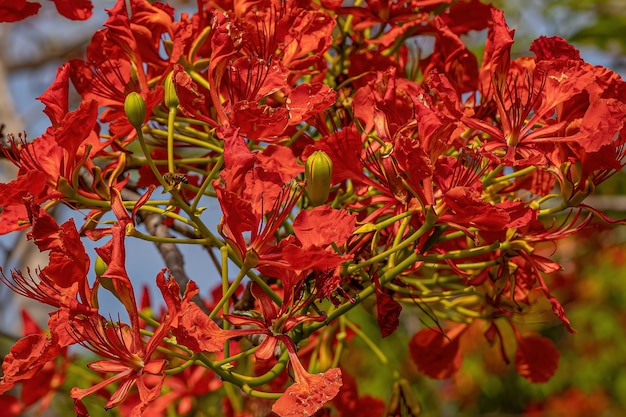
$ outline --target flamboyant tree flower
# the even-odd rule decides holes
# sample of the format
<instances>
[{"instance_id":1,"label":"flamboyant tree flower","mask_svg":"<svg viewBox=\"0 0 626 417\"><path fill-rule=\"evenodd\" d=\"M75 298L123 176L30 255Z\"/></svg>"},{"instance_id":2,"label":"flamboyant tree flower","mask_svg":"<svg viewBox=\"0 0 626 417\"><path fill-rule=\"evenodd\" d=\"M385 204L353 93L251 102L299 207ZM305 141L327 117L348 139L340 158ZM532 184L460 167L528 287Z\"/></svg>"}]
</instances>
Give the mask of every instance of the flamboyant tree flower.
<instances>
[{"instance_id":1,"label":"flamboyant tree flower","mask_svg":"<svg viewBox=\"0 0 626 417\"><path fill-rule=\"evenodd\" d=\"M43 399L40 405L41 410L46 409L50 402L55 391L63 381L67 362L67 349L60 346L57 339L54 335L46 335L29 315L27 311L22 311L24 337L17 342L3 359L2 368L3 375L0 379L0 392L2 396L17 384L21 384L22 388L19 397L19 407L17 403L14 408L19 409L21 413L9 414L16 416L24 412L26 408Z\"/></svg>"},{"instance_id":2,"label":"flamboyant tree flower","mask_svg":"<svg viewBox=\"0 0 626 417\"><path fill-rule=\"evenodd\" d=\"M302 210L295 219L293 225L294 234L284 238L274 247L268 249L263 258L263 262L256 267L264 274L282 281L284 287L288 289L285 293L286 298L288 294L297 293L304 283L305 279L313 273L318 289L326 285L324 273L334 270L353 257L347 253L341 253L355 228L355 217L342 210L335 210L326 206L322 206L309 210ZM315 275L314 272L323 272Z\"/></svg>"},{"instance_id":3,"label":"flamboyant tree flower","mask_svg":"<svg viewBox=\"0 0 626 417\"><path fill-rule=\"evenodd\" d=\"M532 56L511 59L512 34L501 11L478 0L373 0L345 7L340 0L210 0L197 2L197 11L181 13L165 3L142 0L118 0L89 44L85 58L62 66L53 85L40 97L52 126L34 142L10 140L3 153L19 168L17 179L0 186L0 234L32 225L29 238L50 255L50 264L38 271L13 271L0 279L16 292L53 307L46 335L38 330L18 341L4 361L0 390L31 386L57 370L52 359L76 343L99 355L88 367L102 376L98 384L73 389L76 414L86 415L85 396L108 394L105 408L118 407L121 414L135 416L194 412L192 396L228 395L226 414L240 417L261 406L280 415L306 416L328 412L323 405L332 400L340 414L381 414L381 402L368 400L371 410L360 411L354 381L348 380L342 393L341 352L351 347L348 332L366 338L344 313L366 300L372 301L380 334L385 338L400 328L404 303L417 304L441 329L440 316L463 324L446 323L447 333L423 329L410 338L409 349L419 371L435 378L449 378L459 369L466 338L483 337L501 352L502 361L514 362L517 372L531 382L544 382L555 372L558 356L549 341L515 328L515 320L539 300L573 333L573 328L547 277L561 267L539 248L584 231L594 217L618 223L583 203L598 185L625 166L626 100L624 83L616 73L583 62L578 51L561 38L539 38L531 45ZM193 280L183 289L163 270L155 280L165 304L157 314L144 295L140 307L127 269L126 238L139 236L175 251L177 242L204 246L222 281L209 315ZM88 213L88 222L77 232L72 220L59 225L44 210L59 203ZM420 410L405 382L397 382L387 413ZM79 237L110 240L97 249L96 280L88 279L89 260ZM16 20L36 12L38 7L21 0L0 10L0 19ZM99 304L106 289L125 309L124 319L105 318ZM487 36L482 61L464 43L467 32L486 30ZM56 0L65 15L86 17L91 3ZM215 233L205 221L210 198L216 198L222 216ZM13 412L34 398L0 397ZM75 109L69 106L70 80L82 99ZM239 386L249 399L237 401L233 387ZM432 51L415 48L428 37ZM572 210L564 220L556 220L562 210ZM485 321L486 331L469 325ZM153 236L143 234L140 219ZM151 195L161 185L163 197Z\"/></svg>"},{"instance_id":4,"label":"flamboyant tree flower","mask_svg":"<svg viewBox=\"0 0 626 417\"><path fill-rule=\"evenodd\" d=\"M212 47L208 76L211 98L221 124L237 126L248 138L267 141L281 139L286 128L297 124L328 108L335 100L335 91L320 83L298 82L288 80L292 65L297 65L299 74L321 57L327 47L322 43L322 39L329 39L332 22L325 13L319 11L311 12L295 7L296 2L277 2L268 0L245 7L235 7L240 19L233 21L218 13L214 15L213 25L214 29L211 34ZM225 103L218 95L223 90L226 98ZM306 51L316 51L312 55Z\"/></svg>"},{"instance_id":5,"label":"flamboyant tree flower","mask_svg":"<svg viewBox=\"0 0 626 417\"><path fill-rule=\"evenodd\" d=\"M39 3L35 3L24 0L17 0L13 1L5 0L0 6L0 22L15 22L37 14L41 6ZM52 0L54 3L59 14L71 20L88 20L92 15L92 11L93 5L91 1L87 0Z\"/></svg>"},{"instance_id":6,"label":"flamboyant tree flower","mask_svg":"<svg viewBox=\"0 0 626 417\"><path fill-rule=\"evenodd\" d=\"M288 126L293 126L327 109L336 100L336 93L328 87L320 83L301 84L293 87L288 87L287 80L289 73L287 68L279 61L262 61L258 59L247 57L242 57L230 63L225 74L225 78L222 82L226 89L229 99L224 105L224 111L229 117L229 123L234 126L238 126L242 134L251 139L269 141L273 138L281 138Z\"/></svg>"},{"instance_id":7,"label":"flamboyant tree flower","mask_svg":"<svg viewBox=\"0 0 626 417\"><path fill-rule=\"evenodd\" d=\"M386 30L380 30L380 36L367 40L371 43L379 44L386 48L399 38L404 37L406 33L416 29L429 19L429 13L435 6L451 2L444 0L404 0L400 1L379 0L366 2L362 7L344 7L339 3L325 2L328 7L339 13L354 16L355 22L353 27L357 35L377 25Z\"/></svg>"},{"instance_id":8,"label":"flamboyant tree flower","mask_svg":"<svg viewBox=\"0 0 626 417\"><path fill-rule=\"evenodd\" d=\"M0 234L24 228L26 219L25 205L20 200L28 194L33 195L35 203L40 204L49 200L61 199L67 197L71 199L75 191L96 199L103 199L97 193L82 185L78 179L78 172L81 167L93 169L92 152L97 153L105 144L101 143L98 137L99 127L97 123L97 104L92 101L83 101L77 109L72 111L68 111L68 92L69 68L67 64L58 70L56 81L39 98L46 106L44 110L53 124L41 137L29 142L23 138L10 140L9 146L2 146L2 151L9 160L18 167L18 178L6 184L0 184L1 193L0 204L4 208L0 216Z\"/></svg>"},{"instance_id":9,"label":"flamboyant tree flower","mask_svg":"<svg viewBox=\"0 0 626 417\"><path fill-rule=\"evenodd\" d=\"M195 304L187 304L180 320L173 330L178 340L195 352L207 351L218 352L222 350L225 342L234 337L257 335L263 336L261 343L254 352L254 356L261 360L268 360L280 351L279 345L287 350L294 375L295 382L273 406L273 411L281 416L298 415L306 416L314 413L337 394L341 385L341 372L337 367L320 374L309 374L304 368L296 352L294 342L288 333L302 323L324 321L324 317L299 314L300 309L311 300L298 300L294 298L294 287L289 280L283 277L285 295L282 304L279 308L266 293L255 282L251 286L251 292L258 302L259 312L245 315L237 314L229 314L224 316L230 323L241 328L222 330L203 312Z\"/></svg>"},{"instance_id":10,"label":"flamboyant tree flower","mask_svg":"<svg viewBox=\"0 0 626 417\"><path fill-rule=\"evenodd\" d=\"M625 115L623 94L605 98L598 96L598 92L607 89L605 84L597 82L594 68L580 59L579 53L560 38L539 38L530 49L538 55L533 61L523 58L509 61L513 32L507 28L502 12L493 10L492 15L495 23L490 29L489 43L483 65L483 99L493 98L499 118L499 127L476 117L462 117L465 124L486 134L483 150L486 155L510 165L522 166L541 165L551 162L558 167L575 153L578 160L582 159L580 148L586 153L596 152L604 146L613 146L614 137L622 130ZM486 83L487 74L491 75L491 84ZM589 95L588 91L594 91L596 95ZM577 109L585 109L582 113Z\"/></svg>"},{"instance_id":11,"label":"flamboyant tree flower","mask_svg":"<svg viewBox=\"0 0 626 417\"><path fill-rule=\"evenodd\" d=\"M253 334L260 334L265 336L255 353L256 357L262 360L270 359L276 353L279 342L287 350L294 375L294 382L273 406L272 410L280 416L305 416L312 415L327 402L337 395L341 384L341 371L337 368L330 369L321 374L310 374L304 369L296 352L294 341L286 334L298 325L308 322L324 320L324 317L315 317L308 315L297 314L301 306L295 305L296 300L292 297L286 297L281 307L277 307L268 295L255 284L252 284L251 291L260 305L260 318L243 316L235 314L226 315L225 318L231 323L237 326L252 326L253 329L241 330ZM292 293L292 288L287 281L284 286L286 293Z\"/></svg>"},{"instance_id":12,"label":"flamboyant tree flower","mask_svg":"<svg viewBox=\"0 0 626 417\"><path fill-rule=\"evenodd\" d=\"M242 39L241 52L249 56L253 56L266 61L279 61L293 73L298 75L307 74L314 74L319 70L318 78L324 75L326 68L322 55L330 48L332 41L332 31L336 23L327 12L321 9L315 9L314 5L294 0L283 1L271 0L263 0L254 2L238 2L234 7L235 15L244 32Z\"/></svg>"},{"instance_id":13,"label":"flamboyant tree flower","mask_svg":"<svg viewBox=\"0 0 626 417\"><path fill-rule=\"evenodd\" d=\"M126 117L123 107L127 94L133 91L141 94L149 111L163 99L163 91L160 87L152 88L148 87L148 78L157 73L161 74L169 64L161 58L158 52L161 34L171 31L172 17L169 10L151 6L146 2L134 0L130 2L131 10L126 10L126 2L118 2L115 7L109 10L109 18L105 24L105 28L96 32L87 48L85 60L77 59L70 61L72 83L85 101L93 100L104 110L100 118L103 123L108 123L110 132L121 139L134 131Z\"/></svg>"},{"instance_id":14,"label":"flamboyant tree flower","mask_svg":"<svg viewBox=\"0 0 626 417\"><path fill-rule=\"evenodd\" d=\"M339 368L332 368L320 374L311 374L306 371L298 359L293 342L285 336L277 336L284 344L288 352L294 376L294 382L272 406L272 411L282 417L289 416L307 417L315 414L323 405L331 400L337 395L342 384L341 371Z\"/></svg>"},{"instance_id":15,"label":"flamboyant tree flower","mask_svg":"<svg viewBox=\"0 0 626 417\"><path fill-rule=\"evenodd\" d=\"M225 161L226 168L222 174L223 181L215 180L213 184L219 203L223 210L223 217L221 223L221 233L239 254L241 260L248 259L252 266L256 266L270 246L274 243L275 233L287 217L303 193L303 187L294 180L285 181L285 177L274 171L267 171L262 167L274 158L262 158L257 165L257 157L249 151L236 130L225 138L233 151L229 159ZM293 172L288 159L282 170L286 173ZM246 233L251 233L247 243L245 237ZM301 172L303 168L298 166L297 170Z\"/></svg>"},{"instance_id":16,"label":"flamboyant tree flower","mask_svg":"<svg viewBox=\"0 0 626 417\"><path fill-rule=\"evenodd\" d=\"M90 260L84 248L72 219L59 226L52 216L43 210L35 201L33 195L24 199L29 222L32 228L28 233L29 238L33 240L40 251L49 251L49 264L42 269L38 270L36 279L32 277L29 269L26 274L19 270L11 271L12 280L7 279L0 267L1 279L12 290L21 295L56 308L67 307L83 314L94 313L92 291L87 280L87 276L90 265ZM58 316L58 312L51 314L51 323ZM62 346L66 346L64 335L60 334Z\"/></svg>"},{"instance_id":17,"label":"flamboyant tree flower","mask_svg":"<svg viewBox=\"0 0 626 417\"><path fill-rule=\"evenodd\" d=\"M86 396L92 394L113 383L118 383L118 387L106 403L105 408L110 409L125 401L134 385L138 388L139 400L130 415L141 416L148 405L159 397L165 378L166 359L158 357L154 352L168 334L172 326L177 323L185 306L197 292L197 288L192 282L185 291L184 299L180 300L180 288L172 278L166 278L164 269L157 275L156 282L169 308L169 313L165 316L148 341L144 341L140 333L137 306L129 302L124 303L131 320L132 326L119 322L112 323L101 316L83 317L76 317L72 323L77 342L104 358L89 364L89 368L101 373L113 373L114 375L88 388L74 388L71 393L77 415L89 415L81 400ZM129 281L125 271L118 270L115 277L110 278L115 281ZM134 303L134 294L131 287L127 287L125 297ZM115 291L121 296L121 291ZM115 288L121 288L120 284Z\"/></svg>"}]
</instances>

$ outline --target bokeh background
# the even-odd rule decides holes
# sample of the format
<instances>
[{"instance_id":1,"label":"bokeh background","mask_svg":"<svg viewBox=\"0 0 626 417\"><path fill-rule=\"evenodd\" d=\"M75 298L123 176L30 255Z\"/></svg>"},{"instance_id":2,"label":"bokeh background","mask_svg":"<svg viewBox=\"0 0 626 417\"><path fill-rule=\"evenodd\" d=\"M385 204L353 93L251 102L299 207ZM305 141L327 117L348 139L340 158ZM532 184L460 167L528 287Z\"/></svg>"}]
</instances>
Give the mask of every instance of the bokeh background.
<instances>
[{"instance_id":1,"label":"bokeh background","mask_svg":"<svg viewBox=\"0 0 626 417\"><path fill-rule=\"evenodd\" d=\"M353 318L388 357L405 371L405 376L417 384L415 395L421 402L424 416L574 416L626 416L626 229L598 223L584 235L559 242L557 259L564 267L563 271L549 278L549 284L564 305L577 334L569 334L553 317L549 307L533 309L521 318L519 326L535 330L552 339L561 351L560 365L552 380L544 384L531 384L519 376L483 343L465 346L464 365L455 379L435 381L419 375L407 358L406 343L411 328L380 341L377 325L368 315L354 311ZM54 79L58 67L69 58L80 57L93 32L98 29L106 16L103 9L113 6L115 0L94 0L94 16L86 22L71 22L58 16L51 2L44 1L39 14L22 22L0 25L0 122L3 134L25 132L32 138L39 136L48 126L48 120L42 111L43 107L36 99ZM626 76L626 0L496 0L495 5L505 10L509 26L516 29L513 56L527 55L531 41L540 35L564 37L581 50L582 58L591 63L608 67ZM346 367L352 370L359 383L360 394L389 398L394 376L378 363L367 347L355 337L351 343ZM0 293L0 354L6 353L11 337L20 333L18 310L26 307L41 324L45 324L47 317L45 309L14 297L2 286ZM601 187L588 204L610 212L616 218L626 218L626 179L623 172ZM0 264L6 270L12 267L36 266L48 262L28 245L19 244L24 237L0 237ZM141 259L129 263L129 275L150 283L163 265L156 250L148 243L136 242L129 246L128 259ZM203 251L185 248L185 266L189 276L197 280L206 295L218 276L207 276L209 262ZM0 160L0 175L5 180L12 176L12 167ZM484 34L477 33L472 40L479 58ZM170 1L179 12L194 6L188 1ZM62 221L71 214L61 207L55 215ZM405 319L420 311L409 307L404 310ZM482 339L477 328L477 340ZM105 415L115 415L115 409Z\"/></svg>"}]
</instances>

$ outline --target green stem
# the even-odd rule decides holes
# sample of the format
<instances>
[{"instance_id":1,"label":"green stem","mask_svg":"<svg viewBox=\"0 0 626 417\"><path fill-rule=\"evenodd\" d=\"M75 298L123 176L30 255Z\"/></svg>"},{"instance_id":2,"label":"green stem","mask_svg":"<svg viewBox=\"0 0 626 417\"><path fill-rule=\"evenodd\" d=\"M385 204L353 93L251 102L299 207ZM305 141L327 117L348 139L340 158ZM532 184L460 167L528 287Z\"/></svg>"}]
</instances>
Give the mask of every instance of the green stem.
<instances>
[{"instance_id":1,"label":"green stem","mask_svg":"<svg viewBox=\"0 0 626 417\"><path fill-rule=\"evenodd\" d=\"M223 365L217 366L205 357L201 356L199 358L204 365L211 369L216 373L224 380L232 383L242 388L243 390L243 385L247 385L251 387L260 386L268 383L275 379L279 374L283 372L289 360L286 350L280 357L275 365L263 375L253 377L240 374L224 369Z\"/></svg>"},{"instance_id":2,"label":"green stem","mask_svg":"<svg viewBox=\"0 0 626 417\"><path fill-rule=\"evenodd\" d=\"M495 182L494 179L504 168L504 166L503 165L499 165L489 173L483 180L483 187L486 188Z\"/></svg>"},{"instance_id":3,"label":"green stem","mask_svg":"<svg viewBox=\"0 0 626 417\"><path fill-rule=\"evenodd\" d=\"M389 283L385 286L397 293L402 294L419 297L421 302L429 303L430 302L440 302L447 298L456 297L460 295L466 295L469 293L475 293L475 288L472 286L466 287L462 289L436 292L429 290L418 291L408 288L399 286L394 284Z\"/></svg>"},{"instance_id":4,"label":"green stem","mask_svg":"<svg viewBox=\"0 0 626 417\"><path fill-rule=\"evenodd\" d=\"M176 367L172 368L170 368L165 371L166 375L173 375L181 372L195 363L195 357L193 357L182 364Z\"/></svg>"},{"instance_id":5,"label":"green stem","mask_svg":"<svg viewBox=\"0 0 626 417\"><path fill-rule=\"evenodd\" d=\"M411 235L404 240L398 243L393 242L395 243L391 248L372 257L361 263L349 265L347 269L348 273L353 273L360 269L378 262L383 260L387 257L395 253L408 247L415 242L425 233L427 229L423 230L426 223Z\"/></svg>"},{"instance_id":6,"label":"green stem","mask_svg":"<svg viewBox=\"0 0 626 417\"><path fill-rule=\"evenodd\" d=\"M341 320L345 322L346 326L350 328L357 336L361 338L364 342L370 349L385 367L389 362L386 356L371 339L357 326L345 317L342 317Z\"/></svg>"},{"instance_id":7,"label":"green stem","mask_svg":"<svg viewBox=\"0 0 626 417\"><path fill-rule=\"evenodd\" d=\"M393 247L399 246L401 242L401 237L403 236L406 229L408 227L412 217L406 217L402 222L394 239ZM387 265L389 269L395 265L396 259L398 252L396 251L390 255Z\"/></svg>"},{"instance_id":8,"label":"green stem","mask_svg":"<svg viewBox=\"0 0 626 417\"><path fill-rule=\"evenodd\" d=\"M223 154L218 159L209 174L205 178L192 203L190 207L190 211L197 212L197 207L202 196L214 178L216 178L218 173L222 166L224 161Z\"/></svg>"},{"instance_id":9,"label":"green stem","mask_svg":"<svg viewBox=\"0 0 626 417\"><path fill-rule=\"evenodd\" d=\"M230 286L226 283L227 290L223 294L220 300L211 312L209 316L211 319L215 318L217 314L222 308L230 299L237 289L241 283L247 272L250 269L244 265L239 271L238 275ZM226 275L226 282L228 282L228 278ZM224 265L221 266L224 268Z\"/></svg>"},{"instance_id":10,"label":"green stem","mask_svg":"<svg viewBox=\"0 0 626 417\"><path fill-rule=\"evenodd\" d=\"M211 90L210 84L206 78L200 74L193 70L189 70L188 73L195 82L201 85L207 89L207 90Z\"/></svg>"},{"instance_id":11,"label":"green stem","mask_svg":"<svg viewBox=\"0 0 626 417\"><path fill-rule=\"evenodd\" d=\"M175 133L165 132L161 130L157 129L150 129L149 131L152 135L160 137L165 137L169 138L169 136L179 141L183 142L199 147L203 149L209 149L217 153L222 154L224 149L206 140L200 140L191 138L187 136L182 135ZM207 139L209 136L207 134Z\"/></svg>"},{"instance_id":12,"label":"green stem","mask_svg":"<svg viewBox=\"0 0 626 417\"><path fill-rule=\"evenodd\" d=\"M463 270L471 270L484 269L490 266L498 264L498 260L488 260L490 261L472 262L457 264L453 268ZM426 263L421 267L426 268L431 268L440 270L445 269L452 269L452 266L446 263Z\"/></svg>"},{"instance_id":13,"label":"green stem","mask_svg":"<svg viewBox=\"0 0 626 417\"><path fill-rule=\"evenodd\" d=\"M168 172L172 173L176 173L174 158L174 125L177 112L177 107L173 106L169 108L168 117L167 143Z\"/></svg>"},{"instance_id":14,"label":"green stem","mask_svg":"<svg viewBox=\"0 0 626 417\"><path fill-rule=\"evenodd\" d=\"M417 260L424 261L440 261L450 259L459 259L472 257L485 254L497 250L507 250L511 248L510 242L496 242L490 245L458 250L452 250L442 254L419 256Z\"/></svg>"},{"instance_id":15,"label":"green stem","mask_svg":"<svg viewBox=\"0 0 626 417\"><path fill-rule=\"evenodd\" d=\"M221 361L213 362L213 366L217 367L221 367L226 364L237 361L246 357L253 355L254 353L258 348L258 346L255 346L251 348L234 355L227 357L226 357L222 360ZM226 356L228 355L223 355Z\"/></svg>"},{"instance_id":16,"label":"green stem","mask_svg":"<svg viewBox=\"0 0 626 417\"><path fill-rule=\"evenodd\" d=\"M222 263L221 267L222 289L222 294L227 294L229 290L228 273L228 246L224 244L220 249ZM228 357L230 354L230 340L226 339L224 343L224 357ZM229 307L228 303L224 303L222 311L224 316L229 313ZM227 331L230 327L230 324L227 320L223 320L223 329Z\"/></svg>"},{"instance_id":17,"label":"green stem","mask_svg":"<svg viewBox=\"0 0 626 417\"><path fill-rule=\"evenodd\" d=\"M166 237L159 237L142 233L137 229L135 228L130 235L146 241L161 243L186 244L196 244L207 245L211 243L211 239L207 238L191 239L184 238Z\"/></svg>"},{"instance_id":18,"label":"green stem","mask_svg":"<svg viewBox=\"0 0 626 417\"><path fill-rule=\"evenodd\" d=\"M141 129L136 129L138 136L139 141L142 151L146 158L148 166L149 166L153 174L159 182L164 189L166 189L168 185L166 183L153 161L148 148L145 142Z\"/></svg>"}]
</instances>

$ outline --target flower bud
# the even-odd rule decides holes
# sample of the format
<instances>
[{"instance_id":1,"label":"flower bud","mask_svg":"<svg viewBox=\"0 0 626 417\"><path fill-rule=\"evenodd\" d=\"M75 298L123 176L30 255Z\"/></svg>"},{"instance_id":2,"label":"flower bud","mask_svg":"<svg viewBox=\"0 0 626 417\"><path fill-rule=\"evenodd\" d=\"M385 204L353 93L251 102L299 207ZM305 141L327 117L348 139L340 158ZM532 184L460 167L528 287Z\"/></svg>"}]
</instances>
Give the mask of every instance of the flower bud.
<instances>
[{"instance_id":1,"label":"flower bud","mask_svg":"<svg viewBox=\"0 0 626 417\"><path fill-rule=\"evenodd\" d=\"M102 276L106 271L108 267L108 266L100 256L98 256L95 261L94 268L96 275L98 278Z\"/></svg>"},{"instance_id":2,"label":"flower bud","mask_svg":"<svg viewBox=\"0 0 626 417\"><path fill-rule=\"evenodd\" d=\"M325 203L329 195L330 191L333 167L333 162L326 152L318 150L311 154L307 159L305 167L306 191L312 206L315 207Z\"/></svg>"},{"instance_id":3,"label":"flower bud","mask_svg":"<svg viewBox=\"0 0 626 417\"><path fill-rule=\"evenodd\" d=\"M136 92L132 92L126 96L124 104L124 110L127 117L129 121L134 128L139 130L142 126L146 117L146 106L144 101L140 94Z\"/></svg>"},{"instance_id":4,"label":"flower bud","mask_svg":"<svg viewBox=\"0 0 626 417\"><path fill-rule=\"evenodd\" d=\"M166 105L169 109L176 108L179 104L179 100L175 88L173 81L173 76L174 72L172 70L166 77L164 83L164 100Z\"/></svg>"}]
</instances>

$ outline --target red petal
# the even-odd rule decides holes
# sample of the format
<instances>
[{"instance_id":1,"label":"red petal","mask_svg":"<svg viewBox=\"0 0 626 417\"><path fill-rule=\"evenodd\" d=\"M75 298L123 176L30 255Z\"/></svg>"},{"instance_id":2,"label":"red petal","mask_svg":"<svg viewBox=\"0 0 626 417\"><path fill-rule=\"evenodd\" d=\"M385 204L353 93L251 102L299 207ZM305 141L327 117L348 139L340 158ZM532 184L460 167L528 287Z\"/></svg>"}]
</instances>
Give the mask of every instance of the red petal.
<instances>
[{"instance_id":1,"label":"red petal","mask_svg":"<svg viewBox=\"0 0 626 417\"><path fill-rule=\"evenodd\" d=\"M92 15L93 4L88 0L53 0L58 12L63 16L69 19L74 20L85 20L89 19Z\"/></svg>"},{"instance_id":2,"label":"red petal","mask_svg":"<svg viewBox=\"0 0 626 417\"><path fill-rule=\"evenodd\" d=\"M567 60L581 60L579 51L571 45L564 39L556 36L552 37L541 36L533 42L529 50L537 55L537 61L546 60L564 59Z\"/></svg>"},{"instance_id":3,"label":"red petal","mask_svg":"<svg viewBox=\"0 0 626 417\"><path fill-rule=\"evenodd\" d=\"M362 396L358 396L358 389L356 379L344 370L342 370L342 378L343 384L337 396L332 400L332 404L338 409L342 416L357 415L361 417L378 417L382 415L385 409L385 403L379 398L375 398L368 395Z\"/></svg>"},{"instance_id":4,"label":"red petal","mask_svg":"<svg viewBox=\"0 0 626 417\"><path fill-rule=\"evenodd\" d=\"M536 336L531 336L518 339L518 346L515 357L515 368L518 373L532 383L538 383L547 382L555 372L558 367L560 354L552 341L544 337Z\"/></svg>"},{"instance_id":5,"label":"red petal","mask_svg":"<svg viewBox=\"0 0 626 417\"><path fill-rule=\"evenodd\" d=\"M223 350L224 344L228 339L253 334L268 334L269 332L262 329L223 330L200 309L196 304L190 303L182 314L177 326L172 326L172 332L176 337L178 342L195 352L219 352Z\"/></svg>"},{"instance_id":6,"label":"red petal","mask_svg":"<svg viewBox=\"0 0 626 417\"><path fill-rule=\"evenodd\" d=\"M23 415L24 410L18 399L12 395L4 395L0 397L0 409L2 409L6 417L17 417Z\"/></svg>"},{"instance_id":7,"label":"red petal","mask_svg":"<svg viewBox=\"0 0 626 417\"><path fill-rule=\"evenodd\" d=\"M483 57L483 62L480 74L483 92L490 91L493 75L496 74L501 78L505 76L508 70L510 63L510 51L514 41L514 30L509 29L504 16L504 12L492 7L491 10L491 19L493 23L489 29Z\"/></svg>"},{"instance_id":8,"label":"red petal","mask_svg":"<svg viewBox=\"0 0 626 417\"><path fill-rule=\"evenodd\" d=\"M59 355L60 349L56 341L48 338L44 335L40 334L31 334L17 341L8 354L4 358L2 365L3 376L0 380L0 394L4 393L13 387L15 383L23 380L27 380L36 376L45 364Z\"/></svg>"},{"instance_id":9,"label":"red petal","mask_svg":"<svg viewBox=\"0 0 626 417\"><path fill-rule=\"evenodd\" d=\"M299 383L292 384L274 404L272 407L272 411L280 416L301 417L308 417L313 415L327 402L336 396L342 384L341 371L339 368L332 368L321 374L308 374L306 380Z\"/></svg>"},{"instance_id":10,"label":"red petal","mask_svg":"<svg viewBox=\"0 0 626 417\"><path fill-rule=\"evenodd\" d=\"M381 287L379 282L378 277L374 277L376 288L377 321L383 338L388 336L395 332L399 324L399 317L402 307L392 296L384 292Z\"/></svg>"},{"instance_id":11,"label":"red petal","mask_svg":"<svg viewBox=\"0 0 626 417\"><path fill-rule=\"evenodd\" d=\"M68 101L69 81L68 83L70 66L68 62L57 70L57 75L55 80L42 95L37 98L39 100L45 105L44 113L48 116L54 127L59 127L61 124L65 116L69 111Z\"/></svg>"},{"instance_id":12,"label":"red petal","mask_svg":"<svg viewBox=\"0 0 626 417\"><path fill-rule=\"evenodd\" d=\"M55 139L59 145L67 151L68 155L66 157L69 161L73 162L78 150L83 143L93 134L95 135L94 129L97 129L98 106L95 101L82 101L78 109L68 113L64 117L61 125L55 133Z\"/></svg>"},{"instance_id":13,"label":"red petal","mask_svg":"<svg viewBox=\"0 0 626 417\"><path fill-rule=\"evenodd\" d=\"M9 1L4 1L0 8L0 22L14 22L22 20L30 16L37 14L41 5L37 3L28 2L24 0L13 0Z\"/></svg>"},{"instance_id":14,"label":"red petal","mask_svg":"<svg viewBox=\"0 0 626 417\"><path fill-rule=\"evenodd\" d=\"M300 84L292 91L287 100L287 106L289 110L290 120L290 124L296 124L311 117L312 116L323 111L334 104L337 95L335 91L328 87L320 83L313 83L311 84Z\"/></svg>"},{"instance_id":15,"label":"red petal","mask_svg":"<svg viewBox=\"0 0 626 417\"><path fill-rule=\"evenodd\" d=\"M344 245L346 241L352 234L355 229L355 223L356 219L354 214L350 214L345 210L337 210L325 205L323 205L310 210L304 210L300 212L294 222L293 226L294 232L303 246L310 246L315 245L321 247L325 247L334 242L340 247Z\"/></svg>"},{"instance_id":16,"label":"red petal","mask_svg":"<svg viewBox=\"0 0 626 417\"><path fill-rule=\"evenodd\" d=\"M410 339L409 346L411 357L416 364L419 371L433 378L440 379L448 378L454 375L458 370L462 363L462 357L459 347L459 337L466 326L459 326L446 334L443 334L433 329L427 328L421 330Z\"/></svg>"}]
</instances>

